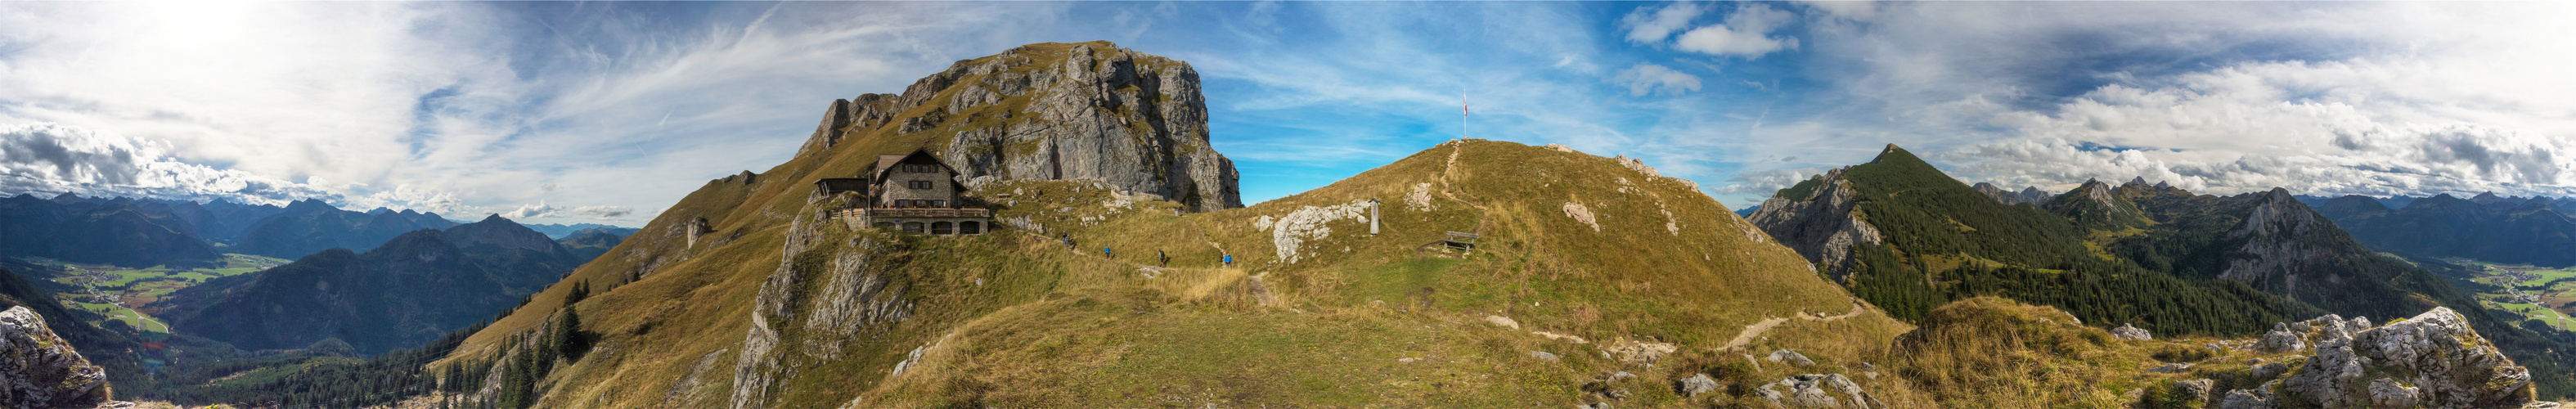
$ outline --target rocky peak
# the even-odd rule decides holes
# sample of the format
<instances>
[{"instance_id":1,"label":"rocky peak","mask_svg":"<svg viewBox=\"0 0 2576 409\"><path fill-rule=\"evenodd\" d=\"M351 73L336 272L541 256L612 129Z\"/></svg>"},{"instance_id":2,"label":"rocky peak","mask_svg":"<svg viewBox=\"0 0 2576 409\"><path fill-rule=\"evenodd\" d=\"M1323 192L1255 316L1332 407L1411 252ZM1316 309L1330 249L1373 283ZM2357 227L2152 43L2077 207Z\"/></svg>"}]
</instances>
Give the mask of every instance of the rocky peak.
<instances>
[{"instance_id":1,"label":"rocky peak","mask_svg":"<svg viewBox=\"0 0 2576 409\"><path fill-rule=\"evenodd\" d=\"M49 328L42 318L25 306L13 306L0 313L0 407L17 408L56 408L93 407L108 401L110 393L104 369L92 364Z\"/></svg>"},{"instance_id":2,"label":"rocky peak","mask_svg":"<svg viewBox=\"0 0 2576 409\"><path fill-rule=\"evenodd\" d=\"M2051 212L2072 219L2089 228L2114 229L2144 226L2150 224L2149 219L2138 206L2119 196L2110 184L2089 178L2083 185L2049 200L2041 206Z\"/></svg>"},{"instance_id":3,"label":"rocky peak","mask_svg":"<svg viewBox=\"0 0 2576 409\"><path fill-rule=\"evenodd\" d=\"M1242 206L1233 163L1212 149L1198 75L1188 63L1117 47L1109 42L1031 44L986 57L960 61L909 86L900 95L866 94L850 100L834 100L799 155L828 152L854 136L884 137L918 142L961 173L957 179L971 188L1002 180L1093 180L1107 183L1120 190L1172 199L1200 212Z\"/></svg>"},{"instance_id":4,"label":"rocky peak","mask_svg":"<svg viewBox=\"0 0 2576 409\"><path fill-rule=\"evenodd\" d=\"M1880 244L1882 240L1879 231L1862 217L1857 206L1857 193L1843 175L1848 168L1840 168L1818 176L1789 189L1785 189L1759 206L1748 221L1819 266L1831 277L1838 279L1846 276L1852 259L1851 248L1856 243Z\"/></svg>"},{"instance_id":5,"label":"rocky peak","mask_svg":"<svg viewBox=\"0 0 2576 409\"><path fill-rule=\"evenodd\" d=\"M481 244L486 244L512 249L522 249L551 254L562 250L560 245L544 234L493 213L479 222L450 227L445 232L448 240L455 241L457 246L471 246Z\"/></svg>"},{"instance_id":6,"label":"rocky peak","mask_svg":"<svg viewBox=\"0 0 2576 409\"><path fill-rule=\"evenodd\" d=\"M2492 192L2483 192L2468 199L2468 201L2482 205L2505 201L2506 199L2497 195Z\"/></svg>"},{"instance_id":7,"label":"rocky peak","mask_svg":"<svg viewBox=\"0 0 2576 409\"><path fill-rule=\"evenodd\" d=\"M340 210L318 199L307 199L290 202L286 207L286 211L290 213L301 213L336 210Z\"/></svg>"}]
</instances>

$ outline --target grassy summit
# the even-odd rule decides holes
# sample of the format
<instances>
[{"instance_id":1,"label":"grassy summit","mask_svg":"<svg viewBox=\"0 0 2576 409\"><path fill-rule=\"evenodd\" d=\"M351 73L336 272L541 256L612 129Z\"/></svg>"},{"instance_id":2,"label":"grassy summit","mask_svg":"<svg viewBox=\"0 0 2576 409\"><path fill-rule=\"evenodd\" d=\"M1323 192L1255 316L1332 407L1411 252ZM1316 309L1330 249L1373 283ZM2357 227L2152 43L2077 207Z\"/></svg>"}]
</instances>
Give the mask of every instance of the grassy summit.
<instances>
[{"instance_id":1,"label":"grassy summit","mask_svg":"<svg viewBox=\"0 0 2576 409\"><path fill-rule=\"evenodd\" d=\"M925 238L826 224L819 243L858 243L910 305L911 317L838 338L782 333L782 378L758 406L835 406L855 400L886 405L982 404L997 405L1135 404L1490 405L1559 400L1583 394L1593 375L1625 370L1642 378L1612 385L1646 402L1679 400L1668 382L1780 348L1792 348L1829 364L1738 375L1744 379L1845 371L1909 328L1856 301L1711 199L1677 180L1649 176L1600 157L1508 143L1470 140L1445 144L1321 189L1241 209L1179 214L1170 202L1122 202L1118 194L1081 181L1010 182L973 192L997 204L998 218L1042 223L1047 231L1005 230L979 237ZM551 404L722 406L733 397L736 361L761 282L780 268L788 218L805 214L707 210L805 207L801 181L774 170L755 186L714 182L571 279L604 289L577 305L584 330L598 334L596 353L562 363L541 387ZM468 341L448 362L482 365L503 354L511 337L543 328L568 287L560 284ZM694 248L668 232L692 214L717 214ZM1477 251L1455 254L1431 245L1451 231L1482 233ZM1364 200L1381 201L1381 235L1367 235ZM1888 384L1883 399L1906 399L1905 386ZM1170 266L1149 268L1156 250L1172 256ZM815 353L794 345L832 344L833 353ZM1067 250L1054 236L1075 237L1081 249ZM1217 265L1223 253L1237 257L1234 269Z\"/></svg>"}]
</instances>

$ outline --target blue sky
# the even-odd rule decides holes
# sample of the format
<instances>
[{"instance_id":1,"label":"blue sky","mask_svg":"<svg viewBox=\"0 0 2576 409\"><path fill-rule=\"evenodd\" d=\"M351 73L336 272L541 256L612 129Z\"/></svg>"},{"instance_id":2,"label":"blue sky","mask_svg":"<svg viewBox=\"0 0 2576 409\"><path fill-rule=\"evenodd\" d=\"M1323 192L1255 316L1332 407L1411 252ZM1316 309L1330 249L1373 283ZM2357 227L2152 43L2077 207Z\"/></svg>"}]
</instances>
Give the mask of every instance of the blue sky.
<instances>
[{"instance_id":1,"label":"blue sky","mask_svg":"<svg viewBox=\"0 0 2576 409\"><path fill-rule=\"evenodd\" d=\"M2563 73L2576 56L2569 6L2547 3L2162 3L1236 2L728 3L0 3L0 191L257 201L321 198L345 207L414 208L466 219L489 212L537 222L640 224L708 179L773 166L792 154L831 99L894 91L951 63L1029 43L1103 40L1192 63L1204 78L1216 149L1237 161L1247 203L1312 189L1458 136L1571 146L1590 154L1636 156L1668 175L1692 179L1731 208L1757 204L1768 192L1827 169L1866 161L1888 142L1903 145L1966 180L2063 190L2089 178L2160 181L2221 195L2283 186L2304 193L2576 195L2576 83ZM1459 117L1460 100L1474 105L1474 117Z\"/></svg>"}]
</instances>

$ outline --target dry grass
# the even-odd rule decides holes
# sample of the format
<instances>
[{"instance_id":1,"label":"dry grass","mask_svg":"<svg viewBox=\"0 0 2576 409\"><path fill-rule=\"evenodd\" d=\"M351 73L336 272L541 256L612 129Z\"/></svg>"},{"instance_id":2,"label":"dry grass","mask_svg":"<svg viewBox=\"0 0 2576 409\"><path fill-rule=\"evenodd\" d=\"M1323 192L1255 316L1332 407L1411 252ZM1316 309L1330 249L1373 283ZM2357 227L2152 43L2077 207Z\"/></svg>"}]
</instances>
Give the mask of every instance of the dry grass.
<instances>
[{"instance_id":1,"label":"dry grass","mask_svg":"<svg viewBox=\"0 0 2576 409\"><path fill-rule=\"evenodd\" d=\"M900 238L893 273L907 285L916 315L862 339L843 340L842 359L798 363L778 406L837 406L854 398L896 406L977 405L1026 406L1274 403L1319 406L1507 406L1580 400L1581 386L1610 371L1632 371L1642 379L1613 386L1633 392L1629 406L1698 405L1680 398L1665 382L1716 368L1723 358L1633 368L1601 357L1604 342L1650 340L1676 343L1686 355L1725 358L1744 352L1712 350L1764 318L1845 313L1853 305L1841 288L1814 275L1800 257L1747 226L1717 202L1672 179L1649 178L1602 158L1501 142L1471 141L1437 147L1330 186L1241 209L1174 216L1167 201L1111 208L1109 192L1076 182L1015 182L975 193L995 200L1004 189L1017 190L996 215L1031 218L1049 231L1002 230L979 238ZM580 305L588 330L602 335L603 352L557 372L544 406L708 407L728 399L734 358L761 281L778 268L786 221L804 211L804 192L813 178L852 175L877 155L931 142L881 129L771 169L752 185L713 183L692 194L605 257L572 274L603 290ZM1773 330L1757 348L1796 348L1829 365L1738 375L1765 382L1796 373L1853 373L1907 326L1874 313L1833 323L1796 320ZM1334 234L1305 241L1298 262L1285 262L1254 219L1367 198L1383 200L1383 233L1370 236L1362 219L1331 222ZM489 360L494 340L535 326L560 303L564 289L555 287L473 339L454 357ZM1418 257L1416 249L1449 231L1481 232L1482 248L1461 259ZM719 357L699 392L665 403L665 393L710 352ZM674 227L696 217L707 217L717 232L692 248ZM1910 388L1884 377L1863 381L1892 402L1914 402ZM1439 187L1429 209L1414 210L1402 200L1420 182ZM890 379L891 368L915 348L936 343L916 369ZM1600 231L1562 214L1566 202L1578 202L1595 212ZM1148 277L1138 271L1158 249L1171 255L1170 268ZM1511 317L1522 325L1516 331L1483 323L1486 315ZM1279 304L1256 303L1254 278ZM1067 251L1053 238L1072 234L1083 248ZM1592 343L1550 339L1528 331L1574 335ZM1237 256L1238 269L1216 268L1223 254ZM1534 361L1530 351L1553 352L1559 361ZM1116 261L1099 257L1100 246L1118 250Z\"/></svg>"}]
</instances>

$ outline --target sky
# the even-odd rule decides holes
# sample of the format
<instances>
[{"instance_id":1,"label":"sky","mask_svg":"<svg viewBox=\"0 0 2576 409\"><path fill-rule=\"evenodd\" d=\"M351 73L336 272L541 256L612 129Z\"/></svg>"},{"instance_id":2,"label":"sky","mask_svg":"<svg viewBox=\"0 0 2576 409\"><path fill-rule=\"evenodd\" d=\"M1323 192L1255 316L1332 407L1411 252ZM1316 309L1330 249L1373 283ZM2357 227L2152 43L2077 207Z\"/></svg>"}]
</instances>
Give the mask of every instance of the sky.
<instances>
[{"instance_id":1,"label":"sky","mask_svg":"<svg viewBox=\"0 0 2576 409\"><path fill-rule=\"evenodd\" d=\"M494 213L529 222L640 225L708 180L785 162L834 99L893 92L952 63L1031 43L1107 40L1129 49L1188 61L1203 77L1214 147L1237 163L1247 204L1314 189L1459 136L1571 147L1593 155L1637 157L1668 176L1693 180L1730 208L1753 206L1777 189L1832 168L1870 161L1887 143L1905 147L1964 181L2063 190L2088 180L2165 182L2201 193L2232 194L2282 187L2299 194L2576 196L2576 54L2575 6L2558 2L2262 3L2158 2L1284 2L294 3L280 2L52 3L0 2L0 192L269 203L315 198L346 208L416 209L467 220Z\"/></svg>"}]
</instances>

